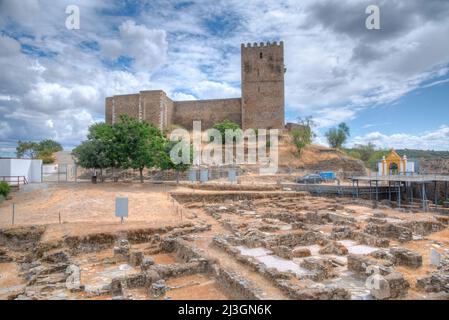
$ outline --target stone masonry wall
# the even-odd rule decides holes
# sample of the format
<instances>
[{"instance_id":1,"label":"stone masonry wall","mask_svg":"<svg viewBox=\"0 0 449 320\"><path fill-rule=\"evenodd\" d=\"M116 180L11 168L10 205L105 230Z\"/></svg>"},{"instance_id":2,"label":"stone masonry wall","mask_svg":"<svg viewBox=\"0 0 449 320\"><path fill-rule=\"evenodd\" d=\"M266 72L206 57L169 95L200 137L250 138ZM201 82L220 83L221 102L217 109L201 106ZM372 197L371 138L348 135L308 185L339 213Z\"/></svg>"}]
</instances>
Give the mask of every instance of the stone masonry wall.
<instances>
[{"instance_id":1,"label":"stone masonry wall","mask_svg":"<svg viewBox=\"0 0 449 320\"><path fill-rule=\"evenodd\" d=\"M172 101L163 90L142 91L136 94L121 95L105 98L105 122L110 123L116 122L121 114L126 114L134 118L149 122L161 129L165 129L173 125L178 125L187 129L192 129L194 120L201 120L203 129L211 128L215 123L228 119L239 124L244 129L253 128L268 129L275 128L284 129L284 51L283 42L277 43L270 43L241 45L242 98L186 101Z\"/></svg>"},{"instance_id":2,"label":"stone masonry wall","mask_svg":"<svg viewBox=\"0 0 449 320\"><path fill-rule=\"evenodd\" d=\"M192 129L193 120L202 120L202 129L210 128L216 123L227 119L233 121L241 126L241 98L234 98L232 99L202 100L190 101L175 101L174 106L173 123L187 129Z\"/></svg>"},{"instance_id":3,"label":"stone masonry wall","mask_svg":"<svg viewBox=\"0 0 449 320\"><path fill-rule=\"evenodd\" d=\"M105 101L105 122L108 123L112 123L112 115L113 109L112 111L113 105L113 97L107 97Z\"/></svg>"},{"instance_id":4,"label":"stone masonry wall","mask_svg":"<svg viewBox=\"0 0 449 320\"><path fill-rule=\"evenodd\" d=\"M162 118L163 128L167 128L171 125L173 124L174 104L174 103L162 90L161 101L161 102L163 110L163 116Z\"/></svg>"},{"instance_id":5,"label":"stone masonry wall","mask_svg":"<svg viewBox=\"0 0 449 320\"><path fill-rule=\"evenodd\" d=\"M141 99L142 119L147 122L152 124L159 128L161 123L161 97L164 93L160 90L155 90L151 91L141 91L140 93Z\"/></svg>"},{"instance_id":6,"label":"stone masonry wall","mask_svg":"<svg viewBox=\"0 0 449 320\"><path fill-rule=\"evenodd\" d=\"M242 76L242 120L244 129L251 128L273 128L284 129L284 72L285 74L283 42L279 44L261 43L252 45L250 44L241 46Z\"/></svg>"},{"instance_id":7,"label":"stone masonry wall","mask_svg":"<svg viewBox=\"0 0 449 320\"><path fill-rule=\"evenodd\" d=\"M127 95L121 95L113 97L113 109L115 112L115 121L118 121L119 115L126 114L133 118L139 118L139 94L129 94ZM114 120L114 115L112 117Z\"/></svg>"}]
</instances>

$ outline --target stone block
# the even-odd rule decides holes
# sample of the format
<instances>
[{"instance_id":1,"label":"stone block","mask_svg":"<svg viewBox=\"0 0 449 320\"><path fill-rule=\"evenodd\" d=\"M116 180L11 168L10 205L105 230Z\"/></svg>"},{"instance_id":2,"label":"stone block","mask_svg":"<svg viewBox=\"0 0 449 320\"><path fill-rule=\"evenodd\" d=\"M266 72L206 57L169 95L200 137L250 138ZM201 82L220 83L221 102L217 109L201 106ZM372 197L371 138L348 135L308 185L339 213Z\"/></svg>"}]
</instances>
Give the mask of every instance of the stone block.
<instances>
[{"instance_id":1,"label":"stone block","mask_svg":"<svg viewBox=\"0 0 449 320\"><path fill-rule=\"evenodd\" d=\"M410 287L410 283L404 278L403 274L402 274L398 272L392 272L384 277L385 280L388 281L390 290L390 298L397 298L406 295Z\"/></svg>"},{"instance_id":2,"label":"stone block","mask_svg":"<svg viewBox=\"0 0 449 320\"><path fill-rule=\"evenodd\" d=\"M292 257L300 258L305 257L311 256L311 251L307 248L296 248L292 250Z\"/></svg>"},{"instance_id":3,"label":"stone block","mask_svg":"<svg viewBox=\"0 0 449 320\"><path fill-rule=\"evenodd\" d=\"M338 242L334 241L331 241L323 247L319 252L321 254L330 254L343 255L347 255L348 253L348 249L342 244Z\"/></svg>"},{"instance_id":4,"label":"stone block","mask_svg":"<svg viewBox=\"0 0 449 320\"><path fill-rule=\"evenodd\" d=\"M159 297L165 294L166 290L165 280L162 279L155 282L150 285L150 294L154 297Z\"/></svg>"},{"instance_id":5,"label":"stone block","mask_svg":"<svg viewBox=\"0 0 449 320\"><path fill-rule=\"evenodd\" d=\"M403 248L396 247L390 249L390 253L393 257L393 263L397 265L408 266L408 267L417 268L421 266L422 266L422 257L418 252L411 250Z\"/></svg>"},{"instance_id":6,"label":"stone block","mask_svg":"<svg viewBox=\"0 0 449 320\"><path fill-rule=\"evenodd\" d=\"M144 256L142 252L132 252L130 256L130 264L133 266L140 266L142 263Z\"/></svg>"}]
</instances>

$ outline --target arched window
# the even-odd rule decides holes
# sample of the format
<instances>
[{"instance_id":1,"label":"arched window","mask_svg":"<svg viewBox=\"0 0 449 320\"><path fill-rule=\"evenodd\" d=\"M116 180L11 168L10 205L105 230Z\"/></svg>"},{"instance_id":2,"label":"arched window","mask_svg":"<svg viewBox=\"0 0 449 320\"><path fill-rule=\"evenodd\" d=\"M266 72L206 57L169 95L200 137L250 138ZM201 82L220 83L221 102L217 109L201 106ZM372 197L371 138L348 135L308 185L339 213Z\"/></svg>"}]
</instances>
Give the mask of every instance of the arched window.
<instances>
[{"instance_id":1,"label":"arched window","mask_svg":"<svg viewBox=\"0 0 449 320\"><path fill-rule=\"evenodd\" d=\"M260 59L264 58L263 57L263 53L261 51L260 53Z\"/></svg>"}]
</instances>

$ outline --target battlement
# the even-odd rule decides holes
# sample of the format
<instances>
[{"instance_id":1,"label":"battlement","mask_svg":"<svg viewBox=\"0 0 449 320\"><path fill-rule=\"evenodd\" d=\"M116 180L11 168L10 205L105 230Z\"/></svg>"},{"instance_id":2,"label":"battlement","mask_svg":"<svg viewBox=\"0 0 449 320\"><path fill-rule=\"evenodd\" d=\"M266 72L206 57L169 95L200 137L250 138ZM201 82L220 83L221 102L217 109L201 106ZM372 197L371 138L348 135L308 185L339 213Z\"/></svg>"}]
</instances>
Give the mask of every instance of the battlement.
<instances>
[{"instance_id":1,"label":"battlement","mask_svg":"<svg viewBox=\"0 0 449 320\"><path fill-rule=\"evenodd\" d=\"M258 43L256 42L252 44L253 43L248 43L246 44L242 43L241 46L241 48L255 48L274 47L282 47L283 45L283 41L278 42L274 41L275 42L265 42L267 43L262 42Z\"/></svg>"}]
</instances>

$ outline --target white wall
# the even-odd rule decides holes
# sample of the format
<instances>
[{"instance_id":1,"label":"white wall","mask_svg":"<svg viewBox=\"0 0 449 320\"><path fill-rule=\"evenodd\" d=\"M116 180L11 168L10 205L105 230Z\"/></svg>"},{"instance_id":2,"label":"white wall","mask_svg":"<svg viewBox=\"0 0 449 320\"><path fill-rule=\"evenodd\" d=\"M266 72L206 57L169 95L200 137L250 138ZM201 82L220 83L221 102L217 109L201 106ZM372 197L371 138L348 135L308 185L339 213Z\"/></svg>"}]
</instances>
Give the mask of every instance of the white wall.
<instances>
[{"instance_id":1,"label":"white wall","mask_svg":"<svg viewBox=\"0 0 449 320\"><path fill-rule=\"evenodd\" d=\"M407 173L411 172L415 172L415 162L411 161L408 161L406 167L406 171Z\"/></svg>"},{"instance_id":2,"label":"white wall","mask_svg":"<svg viewBox=\"0 0 449 320\"><path fill-rule=\"evenodd\" d=\"M28 182L41 182L41 176L42 160L30 159L0 159L0 176L25 176Z\"/></svg>"},{"instance_id":3,"label":"white wall","mask_svg":"<svg viewBox=\"0 0 449 320\"><path fill-rule=\"evenodd\" d=\"M0 159L0 176L8 176L10 175L11 159Z\"/></svg>"},{"instance_id":4,"label":"white wall","mask_svg":"<svg viewBox=\"0 0 449 320\"><path fill-rule=\"evenodd\" d=\"M29 182L42 182L42 160L33 160L31 164L31 172Z\"/></svg>"}]
</instances>

